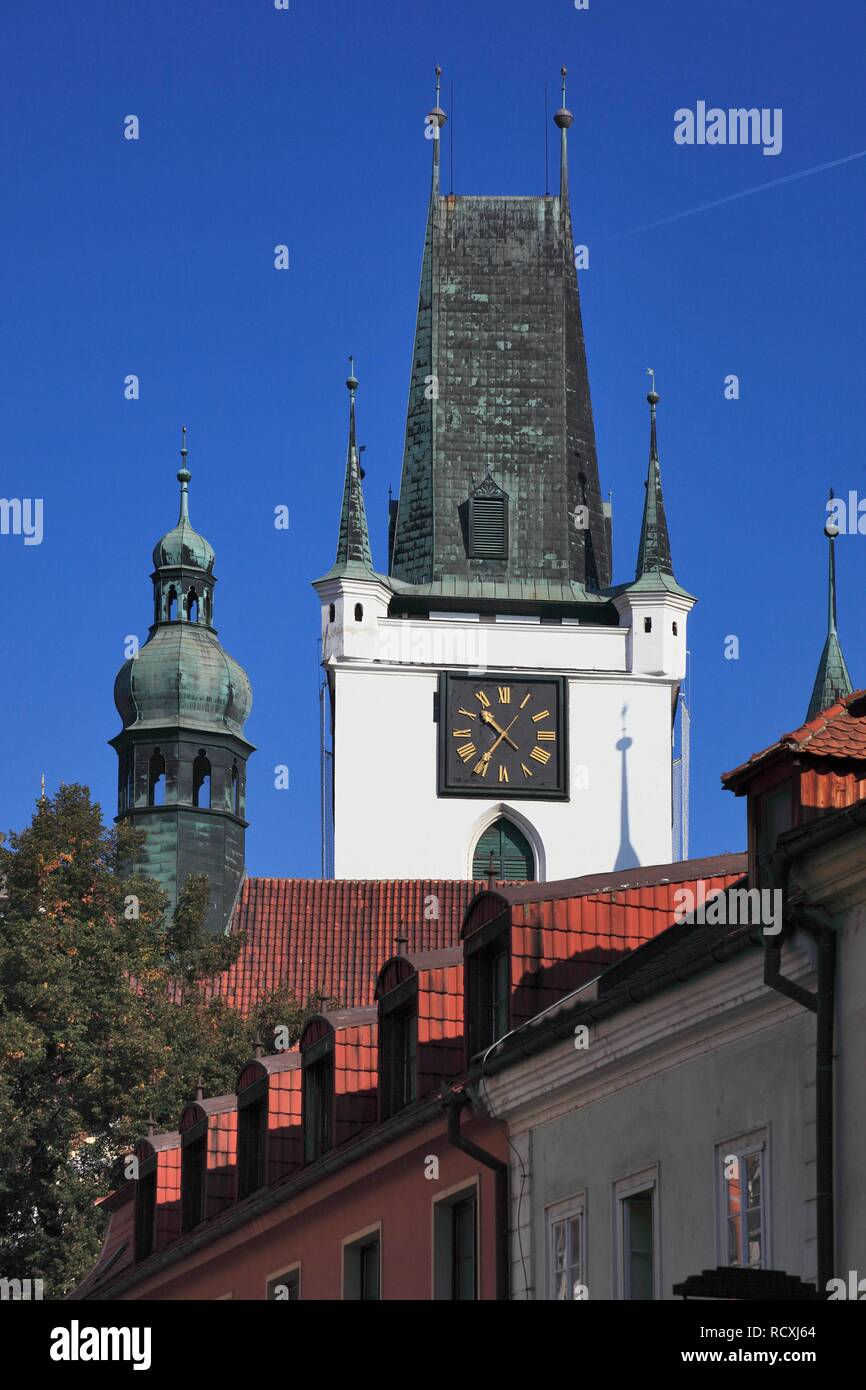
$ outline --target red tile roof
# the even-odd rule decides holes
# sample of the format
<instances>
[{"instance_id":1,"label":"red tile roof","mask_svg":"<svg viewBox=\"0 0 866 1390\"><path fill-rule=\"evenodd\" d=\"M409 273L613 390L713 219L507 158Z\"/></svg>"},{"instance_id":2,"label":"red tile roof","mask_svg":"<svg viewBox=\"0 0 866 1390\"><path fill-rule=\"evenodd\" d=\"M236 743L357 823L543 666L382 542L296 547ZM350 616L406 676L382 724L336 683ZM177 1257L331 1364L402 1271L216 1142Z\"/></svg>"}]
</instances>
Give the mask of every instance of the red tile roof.
<instances>
[{"instance_id":1,"label":"red tile roof","mask_svg":"<svg viewBox=\"0 0 866 1390\"><path fill-rule=\"evenodd\" d=\"M408 937L407 951L416 952L458 945L463 917L468 904L486 882L429 880L366 881L253 878L245 880L231 930L247 933L237 963L213 982L212 992L245 1013L264 995L286 985L302 1004L318 992L348 1007L373 1004L376 976L384 961L394 953L397 936Z\"/></svg>"},{"instance_id":2,"label":"red tile roof","mask_svg":"<svg viewBox=\"0 0 866 1390\"><path fill-rule=\"evenodd\" d=\"M789 752L802 756L820 758L851 759L866 762L866 690L862 689L843 698L819 713L812 719L752 756L743 764L722 775L722 785L735 789L746 780L758 764L763 765Z\"/></svg>"}]
</instances>

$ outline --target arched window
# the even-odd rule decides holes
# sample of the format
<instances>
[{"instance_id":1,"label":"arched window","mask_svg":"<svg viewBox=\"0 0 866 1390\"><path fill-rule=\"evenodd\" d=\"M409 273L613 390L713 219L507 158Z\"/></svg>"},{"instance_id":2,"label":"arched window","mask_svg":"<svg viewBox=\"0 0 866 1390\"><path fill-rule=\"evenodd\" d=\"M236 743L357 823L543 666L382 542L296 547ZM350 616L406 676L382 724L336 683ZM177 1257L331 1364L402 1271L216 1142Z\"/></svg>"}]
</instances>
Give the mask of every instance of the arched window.
<instances>
[{"instance_id":1,"label":"arched window","mask_svg":"<svg viewBox=\"0 0 866 1390\"><path fill-rule=\"evenodd\" d=\"M231 807L234 814L240 816L240 780L237 762L233 761L231 777Z\"/></svg>"},{"instance_id":2,"label":"arched window","mask_svg":"<svg viewBox=\"0 0 866 1390\"><path fill-rule=\"evenodd\" d=\"M159 748L155 748L149 762L148 791L148 804L152 806L161 806L165 804L165 775L166 767L165 760Z\"/></svg>"},{"instance_id":3,"label":"arched window","mask_svg":"<svg viewBox=\"0 0 866 1390\"><path fill-rule=\"evenodd\" d=\"M354 614L356 622L360 622L363 620L364 612L362 604L356 603L354 610Z\"/></svg>"},{"instance_id":4,"label":"arched window","mask_svg":"<svg viewBox=\"0 0 866 1390\"><path fill-rule=\"evenodd\" d=\"M186 603L187 620L191 622L198 622L198 596L194 587L191 587L187 594Z\"/></svg>"},{"instance_id":5,"label":"arched window","mask_svg":"<svg viewBox=\"0 0 866 1390\"><path fill-rule=\"evenodd\" d=\"M334 602L329 605L329 620L332 624L335 620L335 615L336 611Z\"/></svg>"},{"instance_id":6,"label":"arched window","mask_svg":"<svg viewBox=\"0 0 866 1390\"><path fill-rule=\"evenodd\" d=\"M198 755L193 764L193 805L202 808L211 808L211 765L204 749L199 749Z\"/></svg>"},{"instance_id":7,"label":"arched window","mask_svg":"<svg viewBox=\"0 0 866 1390\"><path fill-rule=\"evenodd\" d=\"M496 879L530 881L535 879L534 855L530 843L522 831L512 821L502 817L484 831L477 842L473 856L473 878L478 879L486 878L490 870L491 853L493 856L493 872Z\"/></svg>"},{"instance_id":8,"label":"arched window","mask_svg":"<svg viewBox=\"0 0 866 1390\"><path fill-rule=\"evenodd\" d=\"M159 588L157 586L154 593L154 622L159 623L161 616L161 593Z\"/></svg>"},{"instance_id":9,"label":"arched window","mask_svg":"<svg viewBox=\"0 0 866 1390\"><path fill-rule=\"evenodd\" d=\"M127 754L126 767L125 808L128 809L133 808L135 797L134 754L131 752Z\"/></svg>"},{"instance_id":10,"label":"arched window","mask_svg":"<svg viewBox=\"0 0 866 1390\"><path fill-rule=\"evenodd\" d=\"M175 621L177 618L177 592L173 584L168 590L167 599L167 617L168 621Z\"/></svg>"},{"instance_id":11,"label":"arched window","mask_svg":"<svg viewBox=\"0 0 866 1390\"><path fill-rule=\"evenodd\" d=\"M209 626L211 622L212 606L210 591L206 591L204 599L204 609L205 621Z\"/></svg>"}]
</instances>

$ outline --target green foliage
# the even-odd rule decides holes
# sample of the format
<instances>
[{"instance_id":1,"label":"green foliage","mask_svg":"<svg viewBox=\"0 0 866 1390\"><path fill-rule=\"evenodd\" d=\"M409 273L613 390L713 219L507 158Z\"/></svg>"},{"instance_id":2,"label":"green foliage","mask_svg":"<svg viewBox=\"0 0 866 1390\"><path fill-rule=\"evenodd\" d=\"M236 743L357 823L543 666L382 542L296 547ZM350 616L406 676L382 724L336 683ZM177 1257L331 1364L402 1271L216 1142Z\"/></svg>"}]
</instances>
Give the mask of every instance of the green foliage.
<instances>
[{"instance_id":1,"label":"green foliage","mask_svg":"<svg viewBox=\"0 0 866 1390\"><path fill-rule=\"evenodd\" d=\"M171 921L166 920L166 897L155 880L126 876L143 836L125 824L107 831L86 787L62 786L53 800L41 800L31 825L0 847L0 879L7 891L0 899L0 1276L44 1279L46 1297L58 1298L84 1275L100 1249L104 1219L93 1203L119 1181L123 1153L145 1132L149 1113L162 1129L174 1128L201 1075L208 1096L232 1092L240 1066L250 1057L253 1029L270 1027L265 1050L273 1051L273 1020L299 1032L306 1014L285 991L262 1003L249 1021L220 1001L209 999L206 981L235 960L241 938L205 936L203 928L207 898L207 878L189 877Z\"/></svg>"}]
</instances>

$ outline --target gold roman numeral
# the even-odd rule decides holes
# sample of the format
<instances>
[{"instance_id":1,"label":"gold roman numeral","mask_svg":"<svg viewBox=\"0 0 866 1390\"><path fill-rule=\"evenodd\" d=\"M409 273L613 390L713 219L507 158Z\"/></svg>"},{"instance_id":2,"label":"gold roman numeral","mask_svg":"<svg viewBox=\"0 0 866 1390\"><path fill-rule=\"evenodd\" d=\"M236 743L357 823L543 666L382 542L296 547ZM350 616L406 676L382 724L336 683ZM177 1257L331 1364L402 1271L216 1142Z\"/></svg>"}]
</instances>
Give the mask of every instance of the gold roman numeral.
<instances>
[{"instance_id":1,"label":"gold roman numeral","mask_svg":"<svg viewBox=\"0 0 866 1390\"><path fill-rule=\"evenodd\" d=\"M531 692L528 692L520 705L520 709L524 708L531 698Z\"/></svg>"},{"instance_id":2,"label":"gold roman numeral","mask_svg":"<svg viewBox=\"0 0 866 1390\"><path fill-rule=\"evenodd\" d=\"M533 722L539 722L543 719L550 716L550 711L546 709L542 711L531 716Z\"/></svg>"},{"instance_id":3,"label":"gold roman numeral","mask_svg":"<svg viewBox=\"0 0 866 1390\"><path fill-rule=\"evenodd\" d=\"M531 758L544 765L550 760L551 755L549 751L536 747L535 747L530 754Z\"/></svg>"},{"instance_id":4,"label":"gold roman numeral","mask_svg":"<svg viewBox=\"0 0 866 1390\"><path fill-rule=\"evenodd\" d=\"M491 702L486 694L483 690L475 691L475 697L484 709L489 708Z\"/></svg>"},{"instance_id":5,"label":"gold roman numeral","mask_svg":"<svg viewBox=\"0 0 866 1390\"><path fill-rule=\"evenodd\" d=\"M509 781L508 770L506 766L500 763L499 768L499 783L508 783Z\"/></svg>"},{"instance_id":6,"label":"gold roman numeral","mask_svg":"<svg viewBox=\"0 0 866 1390\"><path fill-rule=\"evenodd\" d=\"M459 739L460 737L467 738L471 736L471 729L468 728L464 729L454 729L452 732L452 736Z\"/></svg>"},{"instance_id":7,"label":"gold roman numeral","mask_svg":"<svg viewBox=\"0 0 866 1390\"><path fill-rule=\"evenodd\" d=\"M470 711L461 707L457 710L460 714L468 717L474 721L477 717L477 712Z\"/></svg>"},{"instance_id":8,"label":"gold roman numeral","mask_svg":"<svg viewBox=\"0 0 866 1390\"><path fill-rule=\"evenodd\" d=\"M457 749L458 756L466 763L476 754L477 750L474 743L470 742L463 745Z\"/></svg>"},{"instance_id":9,"label":"gold roman numeral","mask_svg":"<svg viewBox=\"0 0 866 1390\"><path fill-rule=\"evenodd\" d=\"M527 767L525 763L521 762L521 768L526 779L527 778L531 778L533 775L532 771Z\"/></svg>"},{"instance_id":10,"label":"gold roman numeral","mask_svg":"<svg viewBox=\"0 0 866 1390\"><path fill-rule=\"evenodd\" d=\"M544 730L542 731L538 731L536 736L539 741L556 741L556 732L552 730Z\"/></svg>"},{"instance_id":11,"label":"gold roman numeral","mask_svg":"<svg viewBox=\"0 0 866 1390\"><path fill-rule=\"evenodd\" d=\"M485 777L490 765L490 759L482 757L473 769L474 773Z\"/></svg>"},{"instance_id":12,"label":"gold roman numeral","mask_svg":"<svg viewBox=\"0 0 866 1390\"><path fill-rule=\"evenodd\" d=\"M511 688L506 686L507 687L498 687L499 703L502 704L509 704L511 701Z\"/></svg>"}]
</instances>

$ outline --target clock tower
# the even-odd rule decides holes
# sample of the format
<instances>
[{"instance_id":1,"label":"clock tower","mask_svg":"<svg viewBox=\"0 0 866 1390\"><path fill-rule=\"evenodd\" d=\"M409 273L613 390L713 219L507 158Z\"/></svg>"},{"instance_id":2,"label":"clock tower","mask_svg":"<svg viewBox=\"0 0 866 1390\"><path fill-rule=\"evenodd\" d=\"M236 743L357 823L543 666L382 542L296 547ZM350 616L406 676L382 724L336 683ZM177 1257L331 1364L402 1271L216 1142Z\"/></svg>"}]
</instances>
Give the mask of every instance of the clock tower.
<instances>
[{"instance_id":1,"label":"clock tower","mask_svg":"<svg viewBox=\"0 0 866 1390\"><path fill-rule=\"evenodd\" d=\"M438 101L426 119L433 136L433 176L423 256L399 500L391 503L387 568L373 568L356 437L356 377L349 377L349 440L335 564L315 585L321 601L323 662L330 702L334 876L341 878L460 878L486 875L491 854L497 876L552 879L671 861L672 845L672 732L686 659L686 619L695 600L674 580L655 427L659 395L650 391L650 443L643 522L634 579L615 585L611 577L612 517L601 495L568 193L567 132L572 123L562 85L560 194L549 197L461 197L439 193L440 145L446 116Z\"/></svg>"}]
</instances>

